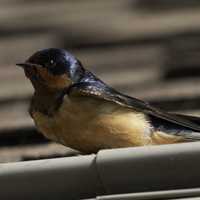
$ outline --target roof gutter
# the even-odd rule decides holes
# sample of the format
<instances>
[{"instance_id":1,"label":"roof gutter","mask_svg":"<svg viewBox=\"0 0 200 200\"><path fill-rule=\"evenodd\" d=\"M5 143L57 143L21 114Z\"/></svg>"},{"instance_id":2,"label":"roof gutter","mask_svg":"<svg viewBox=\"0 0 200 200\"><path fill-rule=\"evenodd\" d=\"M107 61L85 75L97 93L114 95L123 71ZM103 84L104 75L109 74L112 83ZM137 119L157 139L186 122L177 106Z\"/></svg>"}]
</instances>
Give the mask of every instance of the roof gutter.
<instances>
[{"instance_id":1,"label":"roof gutter","mask_svg":"<svg viewBox=\"0 0 200 200\"><path fill-rule=\"evenodd\" d=\"M123 194L113 195L99 196L95 198L89 199L83 199L86 200L166 200L170 199L172 200L176 199L187 200L193 199L191 200L198 198L198 200L199 200L200 194L200 188L196 188L194 189L185 189L171 190L159 191L149 192L133 193Z\"/></svg>"},{"instance_id":2,"label":"roof gutter","mask_svg":"<svg viewBox=\"0 0 200 200\"><path fill-rule=\"evenodd\" d=\"M117 194L145 192L153 191L179 189L187 188L200 187L200 141L193 143L177 144L171 145L153 146L129 148L122 149L106 150L101 151L96 155L81 156L43 160L3 164L0 164L0 199L27 199L31 200L40 198L55 199L76 199L93 198L97 196Z\"/></svg>"}]
</instances>

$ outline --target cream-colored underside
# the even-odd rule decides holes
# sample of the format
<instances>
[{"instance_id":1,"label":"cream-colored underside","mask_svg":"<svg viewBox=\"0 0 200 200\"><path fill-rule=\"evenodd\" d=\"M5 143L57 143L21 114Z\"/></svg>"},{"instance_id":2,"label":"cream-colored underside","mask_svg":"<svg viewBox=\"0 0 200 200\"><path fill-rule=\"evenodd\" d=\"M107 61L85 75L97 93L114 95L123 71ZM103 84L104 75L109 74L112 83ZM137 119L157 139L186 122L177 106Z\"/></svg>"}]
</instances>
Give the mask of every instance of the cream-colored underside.
<instances>
[{"instance_id":1,"label":"cream-colored underside","mask_svg":"<svg viewBox=\"0 0 200 200\"><path fill-rule=\"evenodd\" d=\"M65 97L63 104L53 117L46 116L38 112L34 112L33 116L35 123L38 128L46 137L70 147L86 153L96 152L101 149L137 146L140 146L152 144L158 144L179 142L180 138L171 136L161 132L152 133L152 129L149 123L145 118L144 114L122 107L116 104L86 97L76 98L70 99Z\"/></svg>"}]
</instances>

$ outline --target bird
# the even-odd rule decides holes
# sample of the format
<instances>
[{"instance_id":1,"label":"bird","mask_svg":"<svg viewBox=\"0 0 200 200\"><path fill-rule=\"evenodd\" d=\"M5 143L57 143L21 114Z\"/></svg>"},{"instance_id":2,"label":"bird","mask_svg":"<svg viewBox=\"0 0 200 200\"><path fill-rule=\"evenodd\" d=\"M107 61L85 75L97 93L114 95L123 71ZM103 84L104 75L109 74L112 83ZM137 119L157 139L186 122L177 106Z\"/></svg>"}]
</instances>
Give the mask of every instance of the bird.
<instances>
[{"instance_id":1,"label":"bird","mask_svg":"<svg viewBox=\"0 0 200 200\"><path fill-rule=\"evenodd\" d=\"M50 48L37 51L24 62L15 64L23 68L25 75L31 82L34 89L34 93L30 105L29 112L38 130L49 139L86 154L93 153L97 153L99 150L106 149L168 144L200 140L200 117L167 112L153 106L148 103L136 98L123 94L104 82L84 67L82 63L73 55L64 49L54 48Z\"/></svg>"}]
</instances>

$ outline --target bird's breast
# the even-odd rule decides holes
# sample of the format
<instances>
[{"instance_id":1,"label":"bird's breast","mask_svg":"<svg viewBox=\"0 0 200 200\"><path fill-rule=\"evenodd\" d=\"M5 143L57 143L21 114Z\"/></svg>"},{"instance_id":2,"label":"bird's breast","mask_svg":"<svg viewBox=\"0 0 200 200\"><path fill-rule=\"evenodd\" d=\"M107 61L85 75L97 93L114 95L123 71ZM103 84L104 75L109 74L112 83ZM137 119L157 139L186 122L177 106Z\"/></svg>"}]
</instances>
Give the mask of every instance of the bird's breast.
<instances>
[{"instance_id":1,"label":"bird's breast","mask_svg":"<svg viewBox=\"0 0 200 200\"><path fill-rule=\"evenodd\" d=\"M51 139L70 147L87 153L96 152L100 149L138 146L144 145L150 143L151 127L144 114L125 108L113 103L102 100L93 99L86 97L70 99L66 96L59 110L51 117L50 117L39 112L33 112L32 115L38 129L46 136Z\"/></svg>"}]
</instances>

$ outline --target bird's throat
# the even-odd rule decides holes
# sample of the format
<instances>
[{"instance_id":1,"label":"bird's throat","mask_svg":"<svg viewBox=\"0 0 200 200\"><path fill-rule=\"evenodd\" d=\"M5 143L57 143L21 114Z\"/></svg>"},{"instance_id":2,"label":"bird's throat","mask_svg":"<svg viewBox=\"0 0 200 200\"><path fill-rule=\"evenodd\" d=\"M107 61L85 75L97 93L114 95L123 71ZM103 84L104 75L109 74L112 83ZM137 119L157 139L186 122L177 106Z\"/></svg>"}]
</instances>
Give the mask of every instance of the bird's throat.
<instances>
[{"instance_id":1,"label":"bird's throat","mask_svg":"<svg viewBox=\"0 0 200 200\"><path fill-rule=\"evenodd\" d=\"M40 88L40 89L35 90L34 96L33 96L30 108L30 112L34 111L38 111L46 115L51 116L58 110L62 102L64 91L65 90L52 90L44 89Z\"/></svg>"}]
</instances>

